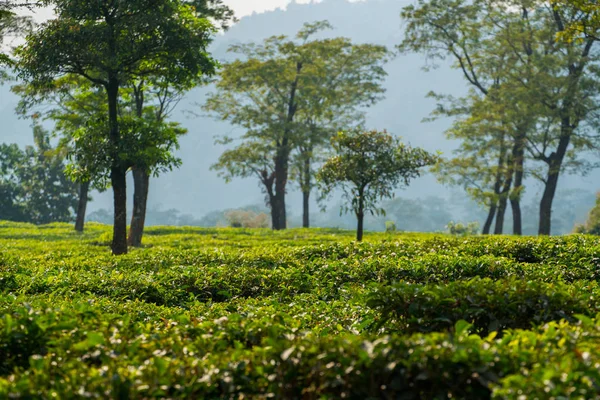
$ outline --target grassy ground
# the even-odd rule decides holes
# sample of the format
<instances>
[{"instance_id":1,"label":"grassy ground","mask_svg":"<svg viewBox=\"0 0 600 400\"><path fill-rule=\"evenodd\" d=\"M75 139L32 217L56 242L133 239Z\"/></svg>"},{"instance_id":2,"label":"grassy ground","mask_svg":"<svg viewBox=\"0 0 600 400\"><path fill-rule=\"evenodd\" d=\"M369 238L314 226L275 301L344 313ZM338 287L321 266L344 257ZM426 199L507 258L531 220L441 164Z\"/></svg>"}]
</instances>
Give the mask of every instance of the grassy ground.
<instances>
[{"instance_id":1,"label":"grassy ground","mask_svg":"<svg viewBox=\"0 0 600 400\"><path fill-rule=\"evenodd\" d=\"M582 236L539 239L498 237L455 238L441 235L407 234L368 234L364 244L353 243L354 232L322 229L277 231L264 230L150 227L144 239L145 246L117 259L109 254L110 227L90 223L82 236L66 225L34 226L0 222L0 398L322 398L541 398L600 398L600 330L599 307L600 239Z\"/></svg>"}]
</instances>

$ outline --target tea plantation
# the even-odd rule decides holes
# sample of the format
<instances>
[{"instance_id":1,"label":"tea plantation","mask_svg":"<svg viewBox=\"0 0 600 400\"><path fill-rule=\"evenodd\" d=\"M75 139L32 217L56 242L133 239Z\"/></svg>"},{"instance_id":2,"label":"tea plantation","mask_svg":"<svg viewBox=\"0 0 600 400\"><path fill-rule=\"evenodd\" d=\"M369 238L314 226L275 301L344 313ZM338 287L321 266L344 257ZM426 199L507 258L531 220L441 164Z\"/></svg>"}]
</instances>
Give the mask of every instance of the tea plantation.
<instances>
[{"instance_id":1,"label":"tea plantation","mask_svg":"<svg viewBox=\"0 0 600 400\"><path fill-rule=\"evenodd\" d=\"M354 233L334 230L291 230L284 232L236 229L154 228L147 230L144 247L118 259L109 252L110 227L90 224L84 235L78 235L67 225L34 226L0 223L0 398L227 399L444 399L448 398L583 399L600 398L600 292L600 239L578 236L543 239L496 237L456 238L442 235L368 234L364 244L352 243Z\"/></svg>"}]
</instances>

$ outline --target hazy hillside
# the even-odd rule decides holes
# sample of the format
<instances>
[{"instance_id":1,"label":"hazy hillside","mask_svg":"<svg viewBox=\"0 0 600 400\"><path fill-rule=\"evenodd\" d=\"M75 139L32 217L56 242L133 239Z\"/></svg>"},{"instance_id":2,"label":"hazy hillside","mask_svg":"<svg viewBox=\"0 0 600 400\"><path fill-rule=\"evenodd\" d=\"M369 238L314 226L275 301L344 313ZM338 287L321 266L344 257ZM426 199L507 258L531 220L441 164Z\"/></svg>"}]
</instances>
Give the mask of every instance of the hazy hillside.
<instances>
[{"instance_id":1,"label":"hazy hillside","mask_svg":"<svg viewBox=\"0 0 600 400\"><path fill-rule=\"evenodd\" d=\"M235 127L204 117L191 115L190 111L200 113L199 107L210 88L203 88L192 91L181 104L174 117L189 129L189 133L181 142L180 156L183 160L183 168L152 181L149 208L161 207L177 209L184 213L199 217L213 210L236 207L263 202L263 196L254 180L237 180L227 185L209 168L219 156L221 149L213 144L214 136L225 133L236 135ZM314 4L292 4L286 9L245 17L228 32L215 41L212 48L213 54L222 61L232 56L225 52L231 43L257 41L276 34L294 35L305 22L327 19L337 28L330 35L349 37L358 42L369 42L387 45L391 48L402 40L400 10L409 1L397 0L373 0L366 2L350 3L345 0L327 0ZM388 65L387 98L368 112L368 123L373 128L384 129L403 137L406 141L433 151L450 151L454 144L442 138L449 121L439 121L435 123L421 123L434 106L434 102L424 97L431 90L443 93L461 94L467 88L460 74L446 65L429 72L421 71L426 62L422 55L401 55ZM28 122L17 119L13 112L16 100L4 86L0 91L0 117L3 122L0 139L5 142L30 143L31 135ZM404 197L449 196L449 191L435 182L431 176L416 181L409 189L399 193ZM563 179L563 187L583 187L595 191L594 176L585 179ZM90 205L91 211L111 207L110 193L95 196L94 202ZM299 214L300 194L290 191L290 208L293 214ZM530 187L527 194L534 195L537 189Z\"/></svg>"}]
</instances>

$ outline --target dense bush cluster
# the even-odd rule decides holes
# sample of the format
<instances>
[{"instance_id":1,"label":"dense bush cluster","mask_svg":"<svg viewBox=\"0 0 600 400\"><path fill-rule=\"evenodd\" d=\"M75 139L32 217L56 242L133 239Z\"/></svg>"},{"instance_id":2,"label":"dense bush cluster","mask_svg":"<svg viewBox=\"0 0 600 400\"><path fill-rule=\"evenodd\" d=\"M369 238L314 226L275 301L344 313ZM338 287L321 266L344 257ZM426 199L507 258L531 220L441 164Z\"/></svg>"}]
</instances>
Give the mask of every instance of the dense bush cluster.
<instances>
[{"instance_id":1,"label":"dense bush cluster","mask_svg":"<svg viewBox=\"0 0 600 400\"><path fill-rule=\"evenodd\" d=\"M119 258L112 257L108 248L109 228L92 224L84 235L76 235L63 225L34 226L0 223L0 398L199 398L353 398L552 398L562 397L588 399L600 397L600 332L599 301L600 240L586 236L550 238L461 237L380 233L367 236L363 244L351 242L353 233L330 230L294 230L158 228L149 229L146 247Z\"/></svg>"}]
</instances>

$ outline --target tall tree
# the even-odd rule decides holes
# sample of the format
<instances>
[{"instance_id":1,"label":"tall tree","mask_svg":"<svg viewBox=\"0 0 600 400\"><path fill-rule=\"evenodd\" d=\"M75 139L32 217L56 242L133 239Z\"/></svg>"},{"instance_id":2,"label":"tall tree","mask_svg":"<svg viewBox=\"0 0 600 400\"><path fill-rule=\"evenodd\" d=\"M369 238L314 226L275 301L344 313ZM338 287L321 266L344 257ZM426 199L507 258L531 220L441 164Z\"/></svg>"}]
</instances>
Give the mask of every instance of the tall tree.
<instances>
[{"instance_id":1,"label":"tall tree","mask_svg":"<svg viewBox=\"0 0 600 400\"><path fill-rule=\"evenodd\" d=\"M399 48L402 52L410 51L423 52L430 58L435 60L450 57L454 60L454 67L460 70L471 89L468 98L472 102L478 102L494 93L506 79L506 71L511 68L512 59L508 55L509 51L501 48L490 57L490 48L496 48L498 26L490 15L493 4L485 1L441 0L425 1L421 0L415 5L405 7L401 16L408 21L405 38ZM504 174L497 172L507 169L524 171L524 158L508 158L500 155L492 168L480 169L478 173L486 172L489 176L481 176L480 183L485 182L485 186L470 192L479 194L488 193L486 203L490 211L483 230L486 234L496 218L495 233L502 233L504 216L508 196L512 197L513 221L513 232L519 235L522 231L520 214L520 195L523 191L522 180L509 178L515 187L509 195L510 187L505 188ZM495 143L499 154L504 154L506 147L512 148L511 153L516 152L519 132L510 131L499 141L497 135L487 136L490 144ZM469 115L471 108L467 101L467 106L444 108L438 113L446 116ZM457 161L454 165L454 171L463 171L466 176L471 174L463 168L477 169L477 165ZM477 138L473 138L473 142L480 142L486 136L486 132L481 130L471 130L483 134ZM466 144L465 154L468 154L470 145ZM458 138L465 139L469 138L459 134ZM466 157L463 161L478 159ZM456 135L456 128L451 135Z\"/></svg>"},{"instance_id":2,"label":"tall tree","mask_svg":"<svg viewBox=\"0 0 600 400\"><path fill-rule=\"evenodd\" d=\"M169 137L170 129L175 127L164 123L181 99L185 91L205 82L205 75L190 75L188 79L182 81L169 76L170 70L134 82L131 86L135 114L140 118L152 118L158 126L162 126L166 131L164 137ZM134 180L134 198L133 209L128 238L128 245L136 247L141 246L146 217L150 180L151 174L157 172L156 165L156 160L147 160L143 164L141 156L136 164L131 167ZM222 0L186 0L192 6L197 18L206 18L219 25L221 29L227 30L231 24L237 21L231 8L224 4ZM175 147L178 142L174 142Z\"/></svg>"},{"instance_id":3,"label":"tall tree","mask_svg":"<svg viewBox=\"0 0 600 400\"><path fill-rule=\"evenodd\" d=\"M260 160L260 181L268 197L268 202L272 210L272 225L274 229L286 229L286 194L291 162L295 151L300 151L298 159L302 166L301 186L306 200L309 196L312 176L311 162L314 153L325 143L337 121L347 119L349 115L360 119L359 106L367 106L378 100L383 92L380 84L385 74L382 66L389 56L385 47L367 44L355 45L345 38L325 39L312 39L315 34L330 27L329 22L323 21L305 25L294 40L279 36L269 38L262 45L252 44L231 46L230 51L240 54L246 58L225 64L215 92L209 96L204 109L246 130L238 150L227 151L214 168L224 170L225 177L246 176L247 166ZM263 154L250 154L249 149L267 152ZM272 165L265 168L264 160L271 160ZM241 159L242 154L250 157L246 160ZM230 143L229 137L221 143Z\"/></svg>"},{"instance_id":4,"label":"tall tree","mask_svg":"<svg viewBox=\"0 0 600 400\"><path fill-rule=\"evenodd\" d=\"M100 3L93 0L49 0L57 17L41 25L40 29L28 36L26 44L17 51L19 76L33 85L43 87L57 77L67 74L79 75L104 88L106 94L107 114L105 132L109 143L110 175L114 198L114 223L112 249L114 255L127 253L126 188L126 172L132 166L123 161L123 142L120 130L118 114L119 95L121 88L133 79L160 74L167 70L175 82L187 81L189 77L213 73L215 64L205 50L215 29L207 19L197 18L194 8L177 0L118 0Z\"/></svg>"},{"instance_id":5,"label":"tall tree","mask_svg":"<svg viewBox=\"0 0 600 400\"><path fill-rule=\"evenodd\" d=\"M589 40L561 44L555 40L569 22L579 18L578 11L557 9L548 1L523 1L501 2L450 0L419 1L417 5L405 8L403 15L409 20L408 35L401 48L425 52L435 58L453 57L469 84L483 95L477 100L503 114L503 124L509 133L513 189L507 194L513 209L514 233L521 234L521 212L519 202L523 189L526 154L534 162L539 161L545 164L546 171L542 174L533 174L541 178L545 188L540 204L539 234L550 234L552 205L560 174L566 166L565 160L578 158L569 149L585 150L595 146L594 140L578 128L595 106L586 93L592 80L586 81L584 74L595 61L591 50L593 42ZM485 84L481 71L498 78L493 85ZM498 212L503 208L499 203ZM487 98L494 92L493 98Z\"/></svg>"},{"instance_id":6,"label":"tall tree","mask_svg":"<svg viewBox=\"0 0 600 400\"><path fill-rule=\"evenodd\" d=\"M61 139L60 143L69 160L68 169L69 174L79 185L81 194L76 221L76 230L82 231L89 189L104 190L110 182L110 166L107 162L108 152L102 133L103 125L99 125L93 121L102 121L106 113L106 105L102 89L95 86L85 79L74 75L68 75L55 81L43 91L29 86L14 86L13 91L22 96L16 111L25 116L43 117L55 123L55 132ZM143 204L142 222L145 216L148 182L151 175L166 171L180 164L180 160L172 155L173 151L178 147L178 136L187 132L177 124L167 121L166 117L180 98L180 94L174 95L164 89L141 87L145 83L141 82L136 85L122 89L119 104L119 118L123 143L132 143L124 147L128 151L121 156L131 165L137 190L134 194L134 217L138 217L139 204ZM138 176L141 175L146 188L145 197L140 198ZM131 230L137 234L140 227L138 220L134 218ZM129 244L140 246L142 233L138 234L139 242Z\"/></svg>"},{"instance_id":7,"label":"tall tree","mask_svg":"<svg viewBox=\"0 0 600 400\"><path fill-rule=\"evenodd\" d=\"M385 132L372 131L366 132L356 131L352 132L341 132L332 138L332 145L335 155L326 162L319 171L317 175L323 198L330 196L335 188L341 188L347 204L342 207L342 211L351 211L357 216L357 241L363 240L364 213L378 214L386 212L376 205L381 199L394 197L394 189L401 185L407 186L412 179L420 176L421 168L433 164L437 157L419 148L412 148L401 143L399 139Z\"/></svg>"},{"instance_id":8,"label":"tall tree","mask_svg":"<svg viewBox=\"0 0 600 400\"><path fill-rule=\"evenodd\" d=\"M342 37L321 42L317 41L307 45L304 54L312 66L310 76L305 77L305 85L300 91L300 100L304 103L299 107L296 123L298 129L295 159L292 167L302 192L303 202L303 227L309 228L309 215L310 195L314 185L314 164L319 162L319 155L329 146L330 138L343 129L357 128L365 123L365 109L383 98L384 90L382 83L387 74L382 66L390 59L385 48L368 45L355 45L349 40Z\"/></svg>"}]
</instances>

